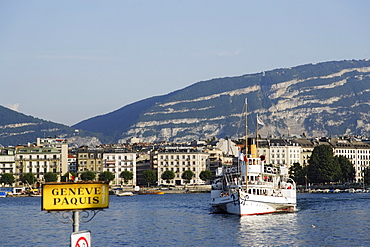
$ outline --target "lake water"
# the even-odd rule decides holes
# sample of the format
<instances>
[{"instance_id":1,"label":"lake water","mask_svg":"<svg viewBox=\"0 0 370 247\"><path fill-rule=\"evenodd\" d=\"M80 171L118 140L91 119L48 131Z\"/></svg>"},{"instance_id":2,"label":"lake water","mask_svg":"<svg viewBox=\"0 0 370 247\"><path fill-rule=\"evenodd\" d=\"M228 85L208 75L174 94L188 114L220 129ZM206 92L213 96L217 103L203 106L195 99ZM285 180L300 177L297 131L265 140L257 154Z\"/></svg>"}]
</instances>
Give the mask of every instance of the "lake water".
<instances>
[{"instance_id":1,"label":"lake water","mask_svg":"<svg viewBox=\"0 0 370 247\"><path fill-rule=\"evenodd\" d=\"M209 205L210 193L198 194L137 195L130 197L124 197L110 196L110 208L98 213L90 223L80 223L80 230L91 230L92 246L370 246L370 193L310 194L298 194L298 212L290 213L240 217L226 214L212 214ZM1 229L0 246L69 246L72 229L72 224L62 224L52 214L41 211L41 197L20 197L18 198L0 198L0 225Z\"/></svg>"}]
</instances>

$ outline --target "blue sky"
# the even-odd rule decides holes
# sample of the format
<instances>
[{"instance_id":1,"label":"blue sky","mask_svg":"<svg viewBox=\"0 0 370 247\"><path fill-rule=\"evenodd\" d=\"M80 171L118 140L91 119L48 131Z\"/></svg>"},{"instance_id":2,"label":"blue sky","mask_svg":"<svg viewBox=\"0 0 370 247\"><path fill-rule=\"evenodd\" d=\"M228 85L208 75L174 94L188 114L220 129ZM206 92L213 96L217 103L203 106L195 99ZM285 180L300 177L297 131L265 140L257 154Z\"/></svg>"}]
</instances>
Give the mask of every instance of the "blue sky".
<instances>
[{"instance_id":1,"label":"blue sky","mask_svg":"<svg viewBox=\"0 0 370 247\"><path fill-rule=\"evenodd\" d=\"M113 111L131 103L153 96L166 94L203 80L254 73L273 69L334 60L370 58L370 0L312 0L308 1L282 0L241 1L193 0L180 1L168 0L110 0L100 1L65 0L61 1L45 0L26 1L2 0L0 4L0 82L1 90L0 105L9 107L25 114L63 124L72 125L86 119Z\"/></svg>"}]
</instances>

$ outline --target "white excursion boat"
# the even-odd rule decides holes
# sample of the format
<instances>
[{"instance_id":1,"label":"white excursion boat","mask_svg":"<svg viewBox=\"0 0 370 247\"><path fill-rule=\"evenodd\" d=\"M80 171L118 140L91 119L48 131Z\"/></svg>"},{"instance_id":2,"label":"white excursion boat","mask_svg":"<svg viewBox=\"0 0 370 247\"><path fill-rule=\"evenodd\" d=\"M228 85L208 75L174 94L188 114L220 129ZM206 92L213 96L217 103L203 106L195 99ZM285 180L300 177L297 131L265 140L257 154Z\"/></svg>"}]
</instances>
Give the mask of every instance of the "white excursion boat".
<instances>
[{"instance_id":1,"label":"white excursion boat","mask_svg":"<svg viewBox=\"0 0 370 247\"><path fill-rule=\"evenodd\" d=\"M264 166L264 162L259 158L248 158L247 165L244 164L240 165L241 169L239 173L237 168L232 167L223 169L223 176L215 180L212 186L211 196L212 198L211 205L219 212L225 212L237 215L253 215L280 212L292 212L296 210L296 187L295 182L287 177L284 173L288 173L286 167L275 168ZM248 172L246 169L248 166Z\"/></svg>"},{"instance_id":2,"label":"white excursion boat","mask_svg":"<svg viewBox=\"0 0 370 247\"><path fill-rule=\"evenodd\" d=\"M294 181L288 177L288 170L285 166L275 167L265 165L263 156L259 157L256 155L257 151L256 145L248 144L246 140L246 155L240 154L238 165L233 166L223 167L220 176L212 183L211 198L211 204L216 212L224 212L241 216L246 215L252 215L265 214L279 212L294 212L296 209L296 185Z\"/></svg>"}]
</instances>

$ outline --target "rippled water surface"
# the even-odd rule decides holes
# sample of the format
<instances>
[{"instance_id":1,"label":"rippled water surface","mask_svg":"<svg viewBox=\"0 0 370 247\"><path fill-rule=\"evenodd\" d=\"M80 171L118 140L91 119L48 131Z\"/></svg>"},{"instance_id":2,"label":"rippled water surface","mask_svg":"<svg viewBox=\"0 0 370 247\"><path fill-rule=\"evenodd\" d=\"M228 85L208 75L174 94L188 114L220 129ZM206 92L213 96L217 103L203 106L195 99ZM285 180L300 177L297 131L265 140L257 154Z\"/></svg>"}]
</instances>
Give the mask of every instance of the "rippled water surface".
<instances>
[{"instance_id":1,"label":"rippled water surface","mask_svg":"<svg viewBox=\"0 0 370 247\"><path fill-rule=\"evenodd\" d=\"M265 246L370 246L370 194L363 193L355 194L344 193L338 194L298 194L299 211L295 213L248 216L241 217L222 214L212 214L209 205L210 194L175 194L153 195L137 195L130 197L110 196L110 208L100 213L89 223L81 223L80 230L91 230L93 246ZM33 197L0 198L0 223L1 229L0 246L69 246L72 229L72 224L61 224L52 214L41 211L41 198Z\"/></svg>"}]
</instances>

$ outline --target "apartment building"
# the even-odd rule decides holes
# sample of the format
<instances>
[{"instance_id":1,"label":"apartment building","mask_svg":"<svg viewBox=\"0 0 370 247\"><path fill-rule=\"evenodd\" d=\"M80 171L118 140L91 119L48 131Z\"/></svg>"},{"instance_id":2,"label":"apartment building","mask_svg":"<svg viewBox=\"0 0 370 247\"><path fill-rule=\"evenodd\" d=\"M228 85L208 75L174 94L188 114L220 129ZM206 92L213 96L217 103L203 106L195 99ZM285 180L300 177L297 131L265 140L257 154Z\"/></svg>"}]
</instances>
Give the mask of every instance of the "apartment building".
<instances>
[{"instance_id":1,"label":"apartment building","mask_svg":"<svg viewBox=\"0 0 370 247\"><path fill-rule=\"evenodd\" d=\"M73 154L69 153L68 156L68 172L78 173L77 172L77 156Z\"/></svg>"},{"instance_id":2,"label":"apartment building","mask_svg":"<svg viewBox=\"0 0 370 247\"><path fill-rule=\"evenodd\" d=\"M369 167L370 163L370 145L362 141L357 140L353 139L328 139L328 143L333 147L333 151L335 156L343 156L350 160L354 167L355 173L355 182L363 182L364 170Z\"/></svg>"},{"instance_id":3,"label":"apartment building","mask_svg":"<svg viewBox=\"0 0 370 247\"><path fill-rule=\"evenodd\" d=\"M199 178L200 172L206 170L208 166L208 162L209 154L199 149L196 149L192 147L166 147L159 151L155 151L151 157L151 161L158 174L158 185L165 185L168 183L161 178L164 171L170 170L175 173L175 178L169 182L170 185L183 185L187 182L181 178L183 172L187 170L191 170L194 174L193 178L190 182L190 184L204 184L205 182Z\"/></svg>"},{"instance_id":4,"label":"apartment building","mask_svg":"<svg viewBox=\"0 0 370 247\"><path fill-rule=\"evenodd\" d=\"M104 149L102 148L95 148L89 147L83 146L85 147L81 147L78 149L77 160L77 173L81 173L85 171L92 171L97 173L97 174L102 172L103 170L103 157Z\"/></svg>"},{"instance_id":5,"label":"apartment building","mask_svg":"<svg viewBox=\"0 0 370 247\"><path fill-rule=\"evenodd\" d=\"M56 149L60 152L61 171L59 171L63 174L67 173L69 171L68 160L68 144L67 140L59 138L56 138L49 137L45 138L37 138L36 142L36 146L47 147L52 147Z\"/></svg>"},{"instance_id":6,"label":"apartment building","mask_svg":"<svg viewBox=\"0 0 370 247\"><path fill-rule=\"evenodd\" d=\"M311 157L312 152L315 146L313 142L311 140L303 138L301 138L296 140L295 140L301 148L299 165L300 164L305 167L306 166L308 165L308 162Z\"/></svg>"},{"instance_id":7,"label":"apartment building","mask_svg":"<svg viewBox=\"0 0 370 247\"><path fill-rule=\"evenodd\" d=\"M21 176L26 173L33 173L39 182L44 180L43 175L48 172L52 172L57 174L59 178L63 175L62 171L61 160L61 152L53 147L27 146L28 147L20 146L16 147L15 160L15 171L14 175L19 180Z\"/></svg>"},{"instance_id":8,"label":"apartment building","mask_svg":"<svg viewBox=\"0 0 370 247\"><path fill-rule=\"evenodd\" d=\"M120 149L110 149L105 151L103 154L103 171L107 171L111 172L116 176L112 184L117 185L125 184L136 186L136 153L128 153L124 151L126 150ZM129 171L133 173L133 179L129 181L124 181L119 175L124 171Z\"/></svg>"},{"instance_id":9,"label":"apartment building","mask_svg":"<svg viewBox=\"0 0 370 247\"><path fill-rule=\"evenodd\" d=\"M205 149L205 152L208 153L209 157L207 169L211 171L214 177L215 177L219 175L219 170L217 170L223 166L232 166L233 164L234 159L238 158L237 157L225 155L225 154L222 150L215 148L211 149Z\"/></svg>"},{"instance_id":10,"label":"apartment building","mask_svg":"<svg viewBox=\"0 0 370 247\"><path fill-rule=\"evenodd\" d=\"M4 148L0 148L0 174L9 173L14 174L15 172L15 148L11 147L8 147Z\"/></svg>"},{"instance_id":11,"label":"apartment building","mask_svg":"<svg viewBox=\"0 0 370 247\"><path fill-rule=\"evenodd\" d=\"M268 139L266 140L262 140L258 142L258 151L259 155L264 155L266 164L279 165L286 165L288 169L291 166L295 163L301 163L301 147L296 140L278 139Z\"/></svg>"}]
</instances>

